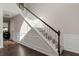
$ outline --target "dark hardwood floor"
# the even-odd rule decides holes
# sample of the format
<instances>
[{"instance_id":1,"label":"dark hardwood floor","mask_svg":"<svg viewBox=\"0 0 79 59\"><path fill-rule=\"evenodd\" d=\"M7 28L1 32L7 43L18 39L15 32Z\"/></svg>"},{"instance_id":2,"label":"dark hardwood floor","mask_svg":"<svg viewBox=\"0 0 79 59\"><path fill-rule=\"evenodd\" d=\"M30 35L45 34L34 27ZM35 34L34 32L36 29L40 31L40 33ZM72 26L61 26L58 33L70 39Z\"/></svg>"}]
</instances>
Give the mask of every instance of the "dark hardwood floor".
<instances>
[{"instance_id":1,"label":"dark hardwood floor","mask_svg":"<svg viewBox=\"0 0 79 59\"><path fill-rule=\"evenodd\" d=\"M4 48L0 49L0 56L45 56L45 55L41 53L29 48L22 45L14 42L12 41L4 41Z\"/></svg>"},{"instance_id":2,"label":"dark hardwood floor","mask_svg":"<svg viewBox=\"0 0 79 59\"><path fill-rule=\"evenodd\" d=\"M10 41L4 41L4 48L0 48L0 56L46 56L46 55L41 53L29 48L22 45L9 40ZM64 50L61 56L79 56L79 54L67 51Z\"/></svg>"},{"instance_id":3,"label":"dark hardwood floor","mask_svg":"<svg viewBox=\"0 0 79 59\"><path fill-rule=\"evenodd\" d=\"M62 56L79 56L79 54L77 53L72 52L64 50L62 54Z\"/></svg>"}]
</instances>

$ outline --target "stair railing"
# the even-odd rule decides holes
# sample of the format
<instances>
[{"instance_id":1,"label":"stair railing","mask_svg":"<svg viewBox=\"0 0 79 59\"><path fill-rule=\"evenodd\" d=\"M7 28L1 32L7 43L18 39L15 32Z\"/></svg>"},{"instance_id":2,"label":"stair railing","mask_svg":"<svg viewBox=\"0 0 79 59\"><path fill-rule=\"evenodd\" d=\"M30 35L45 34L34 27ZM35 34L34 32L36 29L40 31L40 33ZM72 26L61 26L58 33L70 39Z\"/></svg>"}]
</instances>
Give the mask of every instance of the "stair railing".
<instances>
[{"instance_id":1,"label":"stair railing","mask_svg":"<svg viewBox=\"0 0 79 59\"><path fill-rule=\"evenodd\" d=\"M59 57L61 55L60 52L60 30L58 30L58 31L53 28L44 21L39 17L36 15L26 7L25 8L24 3L20 3L16 4L23 10L24 8L29 12L35 17L38 19L43 23L49 28L57 34L58 38L58 51Z\"/></svg>"}]
</instances>

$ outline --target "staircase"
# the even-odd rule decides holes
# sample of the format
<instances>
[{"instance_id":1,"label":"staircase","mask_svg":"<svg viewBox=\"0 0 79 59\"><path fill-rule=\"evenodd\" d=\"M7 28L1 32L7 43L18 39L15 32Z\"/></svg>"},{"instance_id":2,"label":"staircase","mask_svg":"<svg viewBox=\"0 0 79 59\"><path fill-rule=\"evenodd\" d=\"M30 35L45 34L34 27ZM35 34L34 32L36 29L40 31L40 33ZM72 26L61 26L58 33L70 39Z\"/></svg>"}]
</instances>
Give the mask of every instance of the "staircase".
<instances>
[{"instance_id":1,"label":"staircase","mask_svg":"<svg viewBox=\"0 0 79 59\"><path fill-rule=\"evenodd\" d=\"M30 46L28 47L30 47L38 51L47 55L56 55L54 56L60 55L60 31L57 31L50 26L40 18L28 9L24 4L21 3L17 4L19 6L21 13L21 14L24 18L26 22L32 29L26 34L29 34L25 36L29 38L28 39L27 41L32 39L33 38L38 40L36 41L35 39L34 42L33 41L29 43L28 42L24 43L22 43ZM38 46L33 47L32 45L31 47L30 44L34 44Z\"/></svg>"}]
</instances>

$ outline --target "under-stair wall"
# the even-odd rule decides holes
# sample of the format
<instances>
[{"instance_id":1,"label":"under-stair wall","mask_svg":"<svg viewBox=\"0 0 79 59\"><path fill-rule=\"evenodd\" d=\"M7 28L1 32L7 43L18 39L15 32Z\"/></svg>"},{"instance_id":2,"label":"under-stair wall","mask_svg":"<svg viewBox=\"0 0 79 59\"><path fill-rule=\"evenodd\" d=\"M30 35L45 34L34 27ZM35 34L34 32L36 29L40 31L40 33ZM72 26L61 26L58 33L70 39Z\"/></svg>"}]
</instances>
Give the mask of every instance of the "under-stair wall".
<instances>
[{"instance_id":1,"label":"under-stair wall","mask_svg":"<svg viewBox=\"0 0 79 59\"><path fill-rule=\"evenodd\" d=\"M35 30L28 26L28 25L25 21L24 23L24 18L20 15L18 15L15 17L10 21L14 22L13 27L14 25L14 30L12 30L13 32L12 36L14 37L12 39L17 42L23 45L31 48L38 51L47 55L52 55L57 56L58 54L58 52L54 51L50 45L44 40L45 39L41 37Z\"/></svg>"}]
</instances>

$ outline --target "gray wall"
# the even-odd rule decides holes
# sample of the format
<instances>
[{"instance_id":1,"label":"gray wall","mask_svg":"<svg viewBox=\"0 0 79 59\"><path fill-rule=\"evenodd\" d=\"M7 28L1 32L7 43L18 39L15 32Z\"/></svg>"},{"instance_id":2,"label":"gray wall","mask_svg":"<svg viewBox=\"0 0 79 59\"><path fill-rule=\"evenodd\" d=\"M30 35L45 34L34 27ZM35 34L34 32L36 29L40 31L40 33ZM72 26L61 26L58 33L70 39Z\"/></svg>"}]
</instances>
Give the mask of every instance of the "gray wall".
<instances>
[{"instance_id":1,"label":"gray wall","mask_svg":"<svg viewBox=\"0 0 79 59\"><path fill-rule=\"evenodd\" d=\"M59 4L61 3L57 4L54 3L50 4L52 3L47 4L37 3L35 4L31 3L27 3L26 6L27 7L37 15L40 17L43 17L43 20L49 24L51 26L61 30L61 32L63 32L65 34L79 34L79 29L78 24L79 26L79 20L78 20L79 18L78 14L79 16L79 4Z\"/></svg>"}]
</instances>

